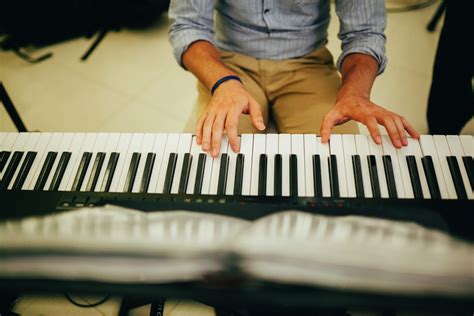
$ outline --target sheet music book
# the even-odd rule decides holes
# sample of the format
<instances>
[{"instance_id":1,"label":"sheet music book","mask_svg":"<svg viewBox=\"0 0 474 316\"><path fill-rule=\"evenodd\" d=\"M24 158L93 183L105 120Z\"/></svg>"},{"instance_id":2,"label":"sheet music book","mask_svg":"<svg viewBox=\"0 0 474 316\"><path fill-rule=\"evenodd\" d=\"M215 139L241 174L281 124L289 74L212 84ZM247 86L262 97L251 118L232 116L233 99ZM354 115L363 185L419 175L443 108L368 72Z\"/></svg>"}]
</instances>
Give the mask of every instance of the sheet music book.
<instances>
[{"instance_id":1,"label":"sheet music book","mask_svg":"<svg viewBox=\"0 0 474 316\"><path fill-rule=\"evenodd\" d=\"M137 283L160 283L201 280L207 277L231 271L252 279L280 283L369 292L402 293L410 295L433 295L474 297L474 245L441 232L424 228L416 224L355 216L333 217L294 211L278 212L252 222L228 216L182 211L152 212L148 213L112 206L97 208L86 208L50 215L0 223L0 277L37 278Z\"/></svg>"}]
</instances>

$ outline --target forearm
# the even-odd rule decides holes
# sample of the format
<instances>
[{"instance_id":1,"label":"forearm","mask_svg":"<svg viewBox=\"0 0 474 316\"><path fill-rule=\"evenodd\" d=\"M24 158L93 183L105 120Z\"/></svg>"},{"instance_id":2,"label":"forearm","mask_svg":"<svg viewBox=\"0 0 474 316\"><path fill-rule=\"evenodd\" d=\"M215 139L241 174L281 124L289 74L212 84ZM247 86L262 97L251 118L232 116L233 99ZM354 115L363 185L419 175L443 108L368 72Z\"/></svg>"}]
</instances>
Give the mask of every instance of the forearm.
<instances>
[{"instance_id":1,"label":"forearm","mask_svg":"<svg viewBox=\"0 0 474 316\"><path fill-rule=\"evenodd\" d=\"M225 76L232 75L236 75L234 72L225 66L221 59L219 51L210 43L206 41L197 41L190 45L189 47L183 55L182 60L185 67L191 72L210 90L216 81Z\"/></svg>"},{"instance_id":2,"label":"forearm","mask_svg":"<svg viewBox=\"0 0 474 316\"><path fill-rule=\"evenodd\" d=\"M355 96L369 99L373 83L377 75L379 65L377 61L372 57L368 55L360 53L355 53L347 56L344 60L341 69L342 79L342 83L338 93L337 100L349 96Z\"/></svg>"}]
</instances>

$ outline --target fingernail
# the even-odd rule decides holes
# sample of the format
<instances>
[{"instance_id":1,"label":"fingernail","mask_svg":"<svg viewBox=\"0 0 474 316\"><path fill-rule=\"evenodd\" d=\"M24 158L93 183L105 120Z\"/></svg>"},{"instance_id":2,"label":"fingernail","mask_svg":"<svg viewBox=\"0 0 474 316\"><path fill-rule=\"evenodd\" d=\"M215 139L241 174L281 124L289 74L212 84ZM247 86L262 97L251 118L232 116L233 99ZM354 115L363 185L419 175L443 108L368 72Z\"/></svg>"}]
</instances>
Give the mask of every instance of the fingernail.
<instances>
[{"instance_id":1,"label":"fingernail","mask_svg":"<svg viewBox=\"0 0 474 316\"><path fill-rule=\"evenodd\" d=\"M395 142L395 147L400 148L401 147L401 143L399 139L396 139Z\"/></svg>"},{"instance_id":2,"label":"fingernail","mask_svg":"<svg viewBox=\"0 0 474 316\"><path fill-rule=\"evenodd\" d=\"M214 157L218 155L218 150L216 149L215 148L212 152L212 156L214 156Z\"/></svg>"},{"instance_id":3,"label":"fingernail","mask_svg":"<svg viewBox=\"0 0 474 316\"><path fill-rule=\"evenodd\" d=\"M209 144L206 142L205 141L202 145L202 149L205 151L207 151L209 148Z\"/></svg>"},{"instance_id":4,"label":"fingernail","mask_svg":"<svg viewBox=\"0 0 474 316\"><path fill-rule=\"evenodd\" d=\"M375 138L376 143L379 144L382 142L382 139L380 135L377 135Z\"/></svg>"}]
</instances>

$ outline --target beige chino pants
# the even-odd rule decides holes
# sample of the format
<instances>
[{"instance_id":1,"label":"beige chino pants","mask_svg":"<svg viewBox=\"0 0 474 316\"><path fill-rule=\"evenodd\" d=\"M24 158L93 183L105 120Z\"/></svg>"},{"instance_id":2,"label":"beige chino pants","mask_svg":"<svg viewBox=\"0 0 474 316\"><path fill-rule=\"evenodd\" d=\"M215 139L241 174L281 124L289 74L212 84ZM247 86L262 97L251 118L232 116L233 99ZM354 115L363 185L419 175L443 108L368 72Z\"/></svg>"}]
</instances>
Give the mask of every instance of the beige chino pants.
<instances>
[{"instance_id":1,"label":"beige chino pants","mask_svg":"<svg viewBox=\"0 0 474 316\"><path fill-rule=\"evenodd\" d=\"M266 127L271 117L278 132L283 133L308 133L319 134L320 126L325 115L334 105L341 80L333 61L333 57L326 47L322 47L300 58L281 60L270 60L258 59L234 52L220 51L223 62L241 78L246 89L262 107L262 112ZM197 121L203 114L211 98L211 94L203 84L198 83L198 96L196 113L188 124L187 130L194 132L196 127ZM238 133L262 133L253 127L250 116L244 114L239 118ZM342 125L334 127L333 133L343 133L354 134L359 132L357 125L353 120Z\"/></svg>"}]
</instances>

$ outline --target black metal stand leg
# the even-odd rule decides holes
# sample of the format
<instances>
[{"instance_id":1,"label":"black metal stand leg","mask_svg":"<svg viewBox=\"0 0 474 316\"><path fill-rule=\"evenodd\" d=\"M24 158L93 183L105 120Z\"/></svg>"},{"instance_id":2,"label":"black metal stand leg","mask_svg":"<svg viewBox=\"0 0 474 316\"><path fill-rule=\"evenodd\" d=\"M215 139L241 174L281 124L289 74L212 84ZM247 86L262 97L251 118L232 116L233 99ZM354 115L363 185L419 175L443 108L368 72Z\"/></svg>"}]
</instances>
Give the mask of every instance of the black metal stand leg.
<instances>
[{"instance_id":1,"label":"black metal stand leg","mask_svg":"<svg viewBox=\"0 0 474 316\"><path fill-rule=\"evenodd\" d=\"M447 1L443 0L442 1L438 7L438 8L431 20L428 24L427 26L427 30L430 32L432 32L435 30L436 26L445 10L446 6L446 2Z\"/></svg>"},{"instance_id":2,"label":"black metal stand leg","mask_svg":"<svg viewBox=\"0 0 474 316\"><path fill-rule=\"evenodd\" d=\"M149 304L151 304L150 315L157 316L164 316L164 309L165 299L160 299L156 298L152 299L141 299L133 297L129 297L125 296L122 300L118 314L118 316L128 316L130 311L135 308Z\"/></svg>"},{"instance_id":3,"label":"black metal stand leg","mask_svg":"<svg viewBox=\"0 0 474 316\"><path fill-rule=\"evenodd\" d=\"M6 90L2 82L0 80L0 102L2 102L8 114L19 132L27 132L27 129L17 111L12 101L8 95Z\"/></svg>"}]
</instances>

